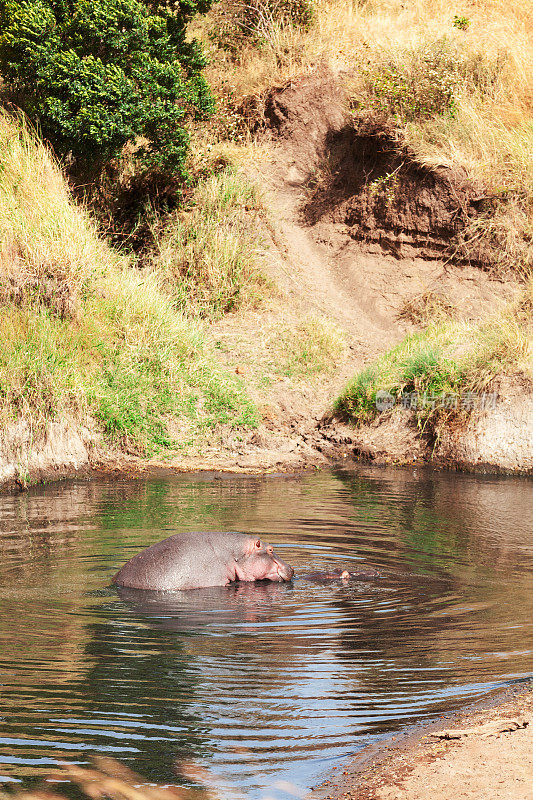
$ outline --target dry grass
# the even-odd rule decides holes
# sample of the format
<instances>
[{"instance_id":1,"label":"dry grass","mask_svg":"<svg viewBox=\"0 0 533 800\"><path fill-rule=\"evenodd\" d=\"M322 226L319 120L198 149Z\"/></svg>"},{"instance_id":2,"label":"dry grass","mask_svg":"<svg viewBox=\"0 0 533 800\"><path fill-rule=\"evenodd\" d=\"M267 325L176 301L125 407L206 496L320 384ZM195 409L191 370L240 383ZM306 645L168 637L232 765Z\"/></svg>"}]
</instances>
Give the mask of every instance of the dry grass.
<instances>
[{"instance_id":1,"label":"dry grass","mask_svg":"<svg viewBox=\"0 0 533 800\"><path fill-rule=\"evenodd\" d=\"M22 302L26 299L40 300L62 316L76 314L81 295L91 281L109 265L117 265L120 260L97 236L95 228L83 210L73 204L61 173L45 147L36 147L34 139L23 120L13 120L0 112L0 296Z\"/></svg>"},{"instance_id":2,"label":"dry grass","mask_svg":"<svg viewBox=\"0 0 533 800\"><path fill-rule=\"evenodd\" d=\"M402 306L398 314L398 319L406 320L416 325L424 326L450 317L454 314L455 308L445 297L430 290L420 294L405 301Z\"/></svg>"},{"instance_id":3,"label":"dry grass","mask_svg":"<svg viewBox=\"0 0 533 800\"><path fill-rule=\"evenodd\" d=\"M533 23L533 6L530 0L510 7L501 0L465 1L460 12L471 21L466 32L453 26L454 12L445 0L415 0L407 4L398 0L380 0L370 3L354 3L349 0L316 0L316 23L307 31L273 19L270 30L261 47L244 46L235 54L222 51L210 44L211 63L207 71L214 87L228 87L236 97L257 92L327 60L334 70L350 71L372 61L381 52L385 58L399 54L400 58L408 51L438 40L445 36L472 51L485 53L488 59L499 60L505 55L507 65L502 85L494 87L492 102L498 104L498 118L515 124L527 119L531 108L533 49L531 34ZM192 32L206 39L212 22L209 16L198 22ZM513 95L506 95L502 89L513 89Z\"/></svg>"},{"instance_id":4,"label":"dry grass","mask_svg":"<svg viewBox=\"0 0 533 800\"><path fill-rule=\"evenodd\" d=\"M0 792L0 800L64 800L73 796L95 800L212 800L217 796L202 785L206 775L205 771L195 765L182 764L179 769L185 780L196 782L196 788L177 785L161 785L150 783L144 778L116 760L100 756L94 756L90 767L81 767L75 764L64 763L54 771L50 771L45 780L29 790L13 792Z\"/></svg>"},{"instance_id":5,"label":"dry grass","mask_svg":"<svg viewBox=\"0 0 533 800\"><path fill-rule=\"evenodd\" d=\"M185 312L208 318L214 318L246 306L254 306L269 290L270 284L261 267L264 256L261 239L261 219L262 205L255 187L243 177L231 169L227 169L202 181L198 185L188 207L179 211L167 223L153 260L152 268L161 278L163 284L179 309Z\"/></svg>"},{"instance_id":6,"label":"dry grass","mask_svg":"<svg viewBox=\"0 0 533 800\"><path fill-rule=\"evenodd\" d=\"M169 423L186 418L193 433L226 422L248 426L255 424L255 406L249 401L241 381L217 368L202 342L201 326L176 310L157 273L137 270L99 238L89 217L72 202L60 171L44 148L19 121L0 116L0 322L3 346L0 350L0 420L25 419L33 430L42 427L48 420L66 416L76 421L95 420L110 440L125 449L143 454L175 443L169 433ZM231 190L217 199L206 193L203 199L212 213L217 202L232 205Z\"/></svg>"},{"instance_id":7,"label":"dry grass","mask_svg":"<svg viewBox=\"0 0 533 800\"><path fill-rule=\"evenodd\" d=\"M346 343L339 329L327 318L321 315L308 315L291 325L281 324L274 326L269 332L267 348L273 357L272 369L276 372L290 377L311 378L316 375L331 373L337 369L339 363L343 363L346 353Z\"/></svg>"}]
</instances>

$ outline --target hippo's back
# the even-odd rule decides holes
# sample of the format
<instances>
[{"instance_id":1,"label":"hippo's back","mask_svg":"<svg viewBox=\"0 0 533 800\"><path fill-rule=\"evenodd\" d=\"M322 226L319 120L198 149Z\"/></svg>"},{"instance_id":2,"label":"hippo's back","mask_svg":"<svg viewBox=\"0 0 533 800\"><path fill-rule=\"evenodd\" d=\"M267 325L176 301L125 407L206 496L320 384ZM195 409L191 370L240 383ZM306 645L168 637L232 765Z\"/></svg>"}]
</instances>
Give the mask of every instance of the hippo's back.
<instances>
[{"instance_id":1,"label":"hippo's back","mask_svg":"<svg viewBox=\"0 0 533 800\"><path fill-rule=\"evenodd\" d=\"M166 591L222 585L227 584L228 564L231 554L234 550L236 537L246 539L245 534L202 532L176 534L147 548L129 560L114 577L112 582L117 585L139 589Z\"/></svg>"}]
</instances>

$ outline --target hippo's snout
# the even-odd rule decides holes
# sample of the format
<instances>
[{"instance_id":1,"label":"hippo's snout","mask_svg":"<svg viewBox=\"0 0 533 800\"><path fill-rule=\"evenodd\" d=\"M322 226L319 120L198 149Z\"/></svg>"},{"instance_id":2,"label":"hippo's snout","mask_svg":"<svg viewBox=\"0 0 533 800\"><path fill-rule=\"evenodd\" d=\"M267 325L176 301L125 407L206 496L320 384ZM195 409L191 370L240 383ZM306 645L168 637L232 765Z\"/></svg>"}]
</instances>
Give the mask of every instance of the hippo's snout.
<instances>
[{"instance_id":1,"label":"hippo's snout","mask_svg":"<svg viewBox=\"0 0 533 800\"><path fill-rule=\"evenodd\" d=\"M289 581L293 578L294 574L294 569L290 566L281 561L276 560L276 564L277 572L281 580L285 581Z\"/></svg>"}]
</instances>

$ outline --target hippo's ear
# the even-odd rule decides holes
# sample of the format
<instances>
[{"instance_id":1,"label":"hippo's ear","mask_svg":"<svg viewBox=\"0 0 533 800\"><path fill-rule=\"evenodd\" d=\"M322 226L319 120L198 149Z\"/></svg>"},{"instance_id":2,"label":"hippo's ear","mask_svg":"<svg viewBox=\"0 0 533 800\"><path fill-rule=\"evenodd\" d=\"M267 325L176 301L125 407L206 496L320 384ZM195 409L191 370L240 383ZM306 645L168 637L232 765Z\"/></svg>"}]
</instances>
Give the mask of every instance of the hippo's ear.
<instances>
[{"instance_id":1,"label":"hippo's ear","mask_svg":"<svg viewBox=\"0 0 533 800\"><path fill-rule=\"evenodd\" d=\"M259 538L254 538L250 537L246 544L246 553L250 554L263 548L263 544Z\"/></svg>"}]
</instances>

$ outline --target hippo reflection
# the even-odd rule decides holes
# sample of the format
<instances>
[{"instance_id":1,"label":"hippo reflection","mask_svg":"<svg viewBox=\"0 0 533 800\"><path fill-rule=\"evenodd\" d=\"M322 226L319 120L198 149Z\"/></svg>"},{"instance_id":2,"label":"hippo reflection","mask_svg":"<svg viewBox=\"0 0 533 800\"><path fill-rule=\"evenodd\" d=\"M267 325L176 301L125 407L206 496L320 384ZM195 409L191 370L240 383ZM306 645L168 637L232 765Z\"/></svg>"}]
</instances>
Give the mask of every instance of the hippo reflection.
<instances>
[{"instance_id":1,"label":"hippo reflection","mask_svg":"<svg viewBox=\"0 0 533 800\"><path fill-rule=\"evenodd\" d=\"M249 582L267 580L278 582L291 580L295 571L276 555L272 547L256 537L241 533L227 532L195 532L176 534L147 548L129 560L112 579L114 584L137 589L163 591L173 591L221 586L237 581Z\"/></svg>"},{"instance_id":2,"label":"hippo reflection","mask_svg":"<svg viewBox=\"0 0 533 800\"><path fill-rule=\"evenodd\" d=\"M194 593L194 597L187 591L162 592L117 586L118 597L134 611L144 617L152 620L158 628L178 633L196 631L212 626L224 631L244 623L255 623L269 615L271 611L291 590L290 585L285 582L233 583L225 587L210 587Z\"/></svg>"}]
</instances>

